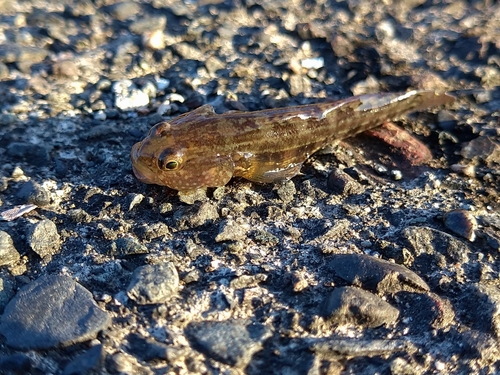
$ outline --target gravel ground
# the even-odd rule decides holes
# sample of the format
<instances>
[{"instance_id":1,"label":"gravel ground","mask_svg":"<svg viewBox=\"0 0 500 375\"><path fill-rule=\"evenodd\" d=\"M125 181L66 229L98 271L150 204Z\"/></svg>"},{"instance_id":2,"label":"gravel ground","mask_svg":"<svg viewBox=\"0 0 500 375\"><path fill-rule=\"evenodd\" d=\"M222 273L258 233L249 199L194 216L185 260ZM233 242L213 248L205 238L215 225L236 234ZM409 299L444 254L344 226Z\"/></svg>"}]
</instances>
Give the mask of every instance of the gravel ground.
<instances>
[{"instance_id":1,"label":"gravel ground","mask_svg":"<svg viewBox=\"0 0 500 375\"><path fill-rule=\"evenodd\" d=\"M14 374L500 374L500 260L499 168L500 162L500 5L492 0L476 1L316 1L206 0L183 2L168 0L117 2L113 0L1 1L0 7L0 212L5 220L0 222L0 373ZM279 186L257 184L234 178L226 187L183 195L164 187L142 184L133 175L129 156L132 145L143 138L152 124L209 103L220 113L230 110L255 110L310 103L371 92L404 91L411 89L449 91L458 98L453 104L407 116L386 127L388 133L372 132L339 143L306 161L302 174ZM431 152L432 158L419 166L414 161ZM407 141L397 142L394 134L405 134Z\"/></svg>"}]
</instances>

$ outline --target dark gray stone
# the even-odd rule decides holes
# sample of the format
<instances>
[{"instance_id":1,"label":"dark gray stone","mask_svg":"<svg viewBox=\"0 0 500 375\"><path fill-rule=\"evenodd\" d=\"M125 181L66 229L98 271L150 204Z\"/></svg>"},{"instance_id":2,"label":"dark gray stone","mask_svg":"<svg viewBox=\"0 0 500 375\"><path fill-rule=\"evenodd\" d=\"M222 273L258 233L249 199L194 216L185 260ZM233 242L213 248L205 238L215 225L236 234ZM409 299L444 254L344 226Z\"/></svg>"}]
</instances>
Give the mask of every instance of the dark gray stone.
<instances>
[{"instance_id":1,"label":"dark gray stone","mask_svg":"<svg viewBox=\"0 0 500 375\"><path fill-rule=\"evenodd\" d=\"M9 277L4 275L5 276L0 276L0 313L2 313L3 312L5 307L14 295L14 288L15 284L14 280Z\"/></svg>"},{"instance_id":2,"label":"dark gray stone","mask_svg":"<svg viewBox=\"0 0 500 375\"><path fill-rule=\"evenodd\" d=\"M63 371L63 375L88 375L99 374L103 373L104 354L103 345L96 345L82 354L73 359L70 363L67 364Z\"/></svg>"},{"instance_id":3,"label":"dark gray stone","mask_svg":"<svg viewBox=\"0 0 500 375\"><path fill-rule=\"evenodd\" d=\"M334 257L329 266L336 276L339 277L353 285L357 286L380 293L395 293L403 290L420 292L429 290L428 284L417 275L403 266L370 256L357 254L341 254Z\"/></svg>"},{"instance_id":4,"label":"dark gray stone","mask_svg":"<svg viewBox=\"0 0 500 375\"><path fill-rule=\"evenodd\" d=\"M434 293L420 293L402 292L397 294L397 302L401 312L401 320L406 320L405 324L412 331L420 331L424 329L439 329L444 328L453 323L455 317L455 313L449 300L440 297Z\"/></svg>"},{"instance_id":5,"label":"dark gray stone","mask_svg":"<svg viewBox=\"0 0 500 375\"><path fill-rule=\"evenodd\" d=\"M48 220L42 220L33 226L28 234L28 243L32 250L36 253L42 258L53 255L59 252L61 244L59 236L56 225L52 221Z\"/></svg>"},{"instance_id":6,"label":"dark gray stone","mask_svg":"<svg viewBox=\"0 0 500 375\"><path fill-rule=\"evenodd\" d=\"M163 343L158 342L150 338L145 338L137 334L132 334L127 337L127 346L129 353L139 358L143 361L147 362L156 359L162 359L169 360L176 355L177 349L174 349L170 346Z\"/></svg>"},{"instance_id":7,"label":"dark gray stone","mask_svg":"<svg viewBox=\"0 0 500 375\"><path fill-rule=\"evenodd\" d=\"M124 238L119 238L111 244L111 254L118 256L125 256L141 254L146 254L149 252L146 246L142 244L136 239L132 237L122 237Z\"/></svg>"},{"instance_id":8,"label":"dark gray stone","mask_svg":"<svg viewBox=\"0 0 500 375\"><path fill-rule=\"evenodd\" d=\"M271 233L265 230L256 230L253 234L254 240L259 243L271 246L273 246L277 245L280 241L278 237Z\"/></svg>"},{"instance_id":9,"label":"dark gray stone","mask_svg":"<svg viewBox=\"0 0 500 375\"><path fill-rule=\"evenodd\" d=\"M233 241L237 241L246 238L248 229L243 225L233 220L222 220L219 225L219 232L215 239L216 242Z\"/></svg>"},{"instance_id":10,"label":"dark gray stone","mask_svg":"<svg viewBox=\"0 0 500 375\"><path fill-rule=\"evenodd\" d=\"M340 287L334 289L325 302L323 310L323 315L331 322L338 325L349 324L362 325L366 327L372 328L395 322L399 315L399 310L377 296L361 289L353 287Z\"/></svg>"},{"instance_id":11,"label":"dark gray stone","mask_svg":"<svg viewBox=\"0 0 500 375\"><path fill-rule=\"evenodd\" d=\"M33 367L32 359L26 354L22 353L15 353L10 355L0 355L0 373L3 374L20 374L18 375L30 374Z\"/></svg>"},{"instance_id":12,"label":"dark gray stone","mask_svg":"<svg viewBox=\"0 0 500 375\"><path fill-rule=\"evenodd\" d=\"M49 155L49 150L44 145L40 145L32 144L24 142L11 142L7 147L7 154L15 158L23 160L35 166L48 166L50 158Z\"/></svg>"},{"instance_id":13,"label":"dark gray stone","mask_svg":"<svg viewBox=\"0 0 500 375\"><path fill-rule=\"evenodd\" d=\"M9 265L14 263L20 260L20 254L16 249L14 245L13 241L10 235L6 232L0 230L0 266Z\"/></svg>"},{"instance_id":14,"label":"dark gray stone","mask_svg":"<svg viewBox=\"0 0 500 375\"><path fill-rule=\"evenodd\" d=\"M179 282L179 277L175 266L169 262L152 265L147 265L140 267L135 270L127 290L128 296L138 304L155 304L165 302L178 292Z\"/></svg>"},{"instance_id":15,"label":"dark gray stone","mask_svg":"<svg viewBox=\"0 0 500 375\"><path fill-rule=\"evenodd\" d=\"M437 122L438 120L438 126L442 129L448 131L454 131L457 125L457 116L451 112L447 110L440 110L438 113Z\"/></svg>"},{"instance_id":16,"label":"dark gray stone","mask_svg":"<svg viewBox=\"0 0 500 375\"><path fill-rule=\"evenodd\" d=\"M207 224L211 223L218 219L219 215L216 206L212 203L208 202L198 203L184 209L180 210L174 214L174 218L177 222L178 228L181 229L185 229L198 227Z\"/></svg>"},{"instance_id":17,"label":"dark gray stone","mask_svg":"<svg viewBox=\"0 0 500 375\"><path fill-rule=\"evenodd\" d=\"M50 202L50 196L48 192L39 184L33 181L28 181L21 186L16 195L20 199L22 204L32 204L36 205L40 207L48 205Z\"/></svg>"},{"instance_id":18,"label":"dark gray stone","mask_svg":"<svg viewBox=\"0 0 500 375\"><path fill-rule=\"evenodd\" d=\"M88 214L85 210L78 208L67 211L67 214L70 219L76 223L90 223L92 220L92 216Z\"/></svg>"},{"instance_id":19,"label":"dark gray stone","mask_svg":"<svg viewBox=\"0 0 500 375\"><path fill-rule=\"evenodd\" d=\"M462 156L467 159L473 159L478 158L483 160L489 164L499 163L500 159L500 145L495 141L493 137L484 136L480 136L464 144L461 153Z\"/></svg>"},{"instance_id":20,"label":"dark gray stone","mask_svg":"<svg viewBox=\"0 0 500 375\"><path fill-rule=\"evenodd\" d=\"M14 348L24 350L42 350L65 346L95 338L98 332L106 328L110 322L108 314L100 309L94 301L90 292L69 277L52 275L41 277L22 288L6 307L0 323L0 334L4 336L7 345Z\"/></svg>"},{"instance_id":21,"label":"dark gray stone","mask_svg":"<svg viewBox=\"0 0 500 375\"><path fill-rule=\"evenodd\" d=\"M185 331L194 348L214 359L238 368L245 368L251 360L253 354L262 349L262 344L271 334L267 327L260 324L253 324L247 325L242 322L236 321L205 321L203 322L193 323L189 324Z\"/></svg>"},{"instance_id":22,"label":"dark gray stone","mask_svg":"<svg viewBox=\"0 0 500 375\"><path fill-rule=\"evenodd\" d=\"M473 328L479 331L486 333L492 332L497 337L495 338L500 339L500 289L495 285L481 284L477 283L469 286L467 288L462 294L461 303L461 310L465 312Z\"/></svg>"},{"instance_id":23,"label":"dark gray stone","mask_svg":"<svg viewBox=\"0 0 500 375\"><path fill-rule=\"evenodd\" d=\"M327 181L327 186L330 191L335 194L339 194L349 196L349 195L358 194L362 193L365 190L363 186L342 170L338 169L334 169L330 174Z\"/></svg>"},{"instance_id":24,"label":"dark gray stone","mask_svg":"<svg viewBox=\"0 0 500 375\"><path fill-rule=\"evenodd\" d=\"M156 222L158 223L153 223L143 224L134 229L134 231L138 236L144 240L149 241L153 240L153 239L166 236L170 234L169 227L165 224L161 222Z\"/></svg>"},{"instance_id":25,"label":"dark gray stone","mask_svg":"<svg viewBox=\"0 0 500 375\"><path fill-rule=\"evenodd\" d=\"M433 254L437 252L442 254L448 257L450 261L462 263L468 262L470 250L467 244L448 234L432 228L424 227L415 227L411 226L404 229L401 233L403 238L408 244L414 255L418 257L422 254Z\"/></svg>"}]
</instances>

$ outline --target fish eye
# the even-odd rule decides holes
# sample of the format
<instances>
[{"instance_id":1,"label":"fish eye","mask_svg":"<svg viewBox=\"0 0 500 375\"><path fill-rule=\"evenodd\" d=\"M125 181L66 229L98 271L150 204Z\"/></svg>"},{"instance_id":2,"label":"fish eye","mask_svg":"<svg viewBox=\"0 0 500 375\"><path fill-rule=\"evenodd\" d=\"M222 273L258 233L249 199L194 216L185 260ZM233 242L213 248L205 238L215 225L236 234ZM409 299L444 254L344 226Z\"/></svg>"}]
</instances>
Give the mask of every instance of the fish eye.
<instances>
[{"instance_id":1,"label":"fish eye","mask_svg":"<svg viewBox=\"0 0 500 375\"><path fill-rule=\"evenodd\" d=\"M179 164L180 164L178 160L172 159L172 153L168 150L164 150L160 155L158 159L158 165L160 169L167 170L175 170L179 168Z\"/></svg>"},{"instance_id":2,"label":"fish eye","mask_svg":"<svg viewBox=\"0 0 500 375\"><path fill-rule=\"evenodd\" d=\"M165 164L165 169L167 169L172 170L177 169L178 165L178 162L176 161L170 161Z\"/></svg>"}]
</instances>

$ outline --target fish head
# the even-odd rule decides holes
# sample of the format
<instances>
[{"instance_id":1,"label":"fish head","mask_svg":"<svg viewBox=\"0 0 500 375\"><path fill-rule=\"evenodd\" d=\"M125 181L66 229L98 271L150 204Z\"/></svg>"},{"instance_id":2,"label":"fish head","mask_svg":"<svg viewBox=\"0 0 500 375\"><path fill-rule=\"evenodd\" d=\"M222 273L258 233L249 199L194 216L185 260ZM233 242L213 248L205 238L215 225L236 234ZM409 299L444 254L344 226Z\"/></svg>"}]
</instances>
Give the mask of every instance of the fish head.
<instances>
[{"instance_id":1,"label":"fish head","mask_svg":"<svg viewBox=\"0 0 500 375\"><path fill-rule=\"evenodd\" d=\"M178 126L174 126L164 121L153 126L146 138L132 147L131 154L132 165L135 176L144 183L166 186L179 191L188 191L200 188L222 186L228 183L234 173L234 163L230 156L224 156L212 151L209 142L200 134L194 134Z\"/></svg>"}]
</instances>

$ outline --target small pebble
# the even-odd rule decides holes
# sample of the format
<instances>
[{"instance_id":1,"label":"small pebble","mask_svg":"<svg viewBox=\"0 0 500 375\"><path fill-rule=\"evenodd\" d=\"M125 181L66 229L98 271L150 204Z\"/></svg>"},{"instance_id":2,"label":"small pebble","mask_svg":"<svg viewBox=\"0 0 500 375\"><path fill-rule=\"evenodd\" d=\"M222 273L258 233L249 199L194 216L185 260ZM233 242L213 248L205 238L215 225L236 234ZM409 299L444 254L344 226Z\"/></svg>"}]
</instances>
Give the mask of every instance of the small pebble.
<instances>
[{"instance_id":1,"label":"small pebble","mask_svg":"<svg viewBox=\"0 0 500 375\"><path fill-rule=\"evenodd\" d=\"M337 168L332 171L328 177L327 184L328 187L331 192L337 194L346 195L361 194L365 190L363 186L346 173Z\"/></svg>"},{"instance_id":2,"label":"small pebble","mask_svg":"<svg viewBox=\"0 0 500 375\"><path fill-rule=\"evenodd\" d=\"M247 227L236 222L232 220L223 220L219 225L219 232L215 239L216 242L233 241L241 240L246 238L248 229Z\"/></svg>"},{"instance_id":3,"label":"small pebble","mask_svg":"<svg viewBox=\"0 0 500 375\"><path fill-rule=\"evenodd\" d=\"M139 267L135 270L127 290L128 297L141 305L163 303L167 301L172 297L177 294L179 285L179 277L175 266L170 262L166 262L153 265L147 265Z\"/></svg>"},{"instance_id":4,"label":"small pebble","mask_svg":"<svg viewBox=\"0 0 500 375\"><path fill-rule=\"evenodd\" d=\"M61 246L60 237L58 233L56 225L51 221L46 219L39 222L32 227L27 237L29 245L33 251L43 258L53 255L59 252Z\"/></svg>"},{"instance_id":5,"label":"small pebble","mask_svg":"<svg viewBox=\"0 0 500 375\"><path fill-rule=\"evenodd\" d=\"M50 202L50 196L48 192L39 184L33 181L28 181L21 186L16 195L21 201L20 203L27 204L33 204L40 207L47 206Z\"/></svg>"},{"instance_id":6,"label":"small pebble","mask_svg":"<svg viewBox=\"0 0 500 375\"><path fill-rule=\"evenodd\" d=\"M355 287L348 286L335 288L325 301L323 309L323 315L330 321L338 325L349 324L373 328L392 323L396 321L399 315L399 310L372 293Z\"/></svg>"},{"instance_id":7,"label":"small pebble","mask_svg":"<svg viewBox=\"0 0 500 375\"><path fill-rule=\"evenodd\" d=\"M0 266L9 265L16 262L20 260L20 254L16 249L14 245L13 241L10 235L6 232L0 230Z\"/></svg>"},{"instance_id":8,"label":"small pebble","mask_svg":"<svg viewBox=\"0 0 500 375\"><path fill-rule=\"evenodd\" d=\"M146 246L142 244L136 239L132 237L124 237L116 239L111 245L111 249L110 254L122 257L125 256L141 254L147 254L149 251Z\"/></svg>"},{"instance_id":9,"label":"small pebble","mask_svg":"<svg viewBox=\"0 0 500 375\"><path fill-rule=\"evenodd\" d=\"M393 180L398 181L402 179L403 177L403 175L401 171L399 170L391 170L391 178L392 176Z\"/></svg>"},{"instance_id":10,"label":"small pebble","mask_svg":"<svg viewBox=\"0 0 500 375\"><path fill-rule=\"evenodd\" d=\"M295 193L296 195L296 190L295 183L291 180L290 180L281 184L277 190L277 193L280 198L284 203L288 203L292 201L294 198Z\"/></svg>"},{"instance_id":11,"label":"small pebble","mask_svg":"<svg viewBox=\"0 0 500 375\"><path fill-rule=\"evenodd\" d=\"M438 124L441 129L448 131L452 131L456 128L457 124L457 117L451 112L447 110L440 110L438 113Z\"/></svg>"},{"instance_id":12,"label":"small pebble","mask_svg":"<svg viewBox=\"0 0 500 375\"><path fill-rule=\"evenodd\" d=\"M473 165L454 164L450 167L452 171L463 174L465 176L471 177L475 177L476 175L476 167Z\"/></svg>"},{"instance_id":13,"label":"small pebble","mask_svg":"<svg viewBox=\"0 0 500 375\"><path fill-rule=\"evenodd\" d=\"M115 95L115 106L121 110L125 111L140 108L148 105L150 101L148 94L138 89L135 85L131 80L123 80L113 83L112 90Z\"/></svg>"},{"instance_id":14,"label":"small pebble","mask_svg":"<svg viewBox=\"0 0 500 375\"><path fill-rule=\"evenodd\" d=\"M318 57L314 58L310 58L301 60L301 64L302 68L307 69L321 69L324 65L324 58L322 57Z\"/></svg>"},{"instance_id":15,"label":"small pebble","mask_svg":"<svg viewBox=\"0 0 500 375\"><path fill-rule=\"evenodd\" d=\"M463 210L454 210L447 212L444 216L444 223L446 227L456 234L460 235L462 237L467 239L472 242L475 240L476 236L475 232L477 228L477 222L474 216L471 212Z\"/></svg>"}]
</instances>

